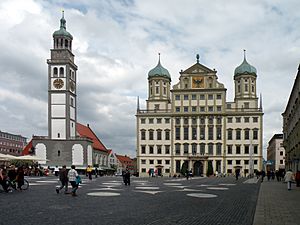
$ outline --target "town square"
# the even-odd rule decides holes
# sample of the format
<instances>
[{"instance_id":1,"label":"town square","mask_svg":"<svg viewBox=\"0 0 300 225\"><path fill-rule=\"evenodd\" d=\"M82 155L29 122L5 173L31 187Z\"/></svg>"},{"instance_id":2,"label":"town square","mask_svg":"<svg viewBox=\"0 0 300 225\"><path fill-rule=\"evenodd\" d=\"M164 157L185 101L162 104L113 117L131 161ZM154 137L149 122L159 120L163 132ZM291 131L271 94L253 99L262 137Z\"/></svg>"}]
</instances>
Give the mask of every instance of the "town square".
<instances>
[{"instance_id":1,"label":"town square","mask_svg":"<svg viewBox=\"0 0 300 225\"><path fill-rule=\"evenodd\" d=\"M0 48L0 167L0 224L206 224L293 225L300 224L300 100L299 32L297 26L300 21L297 11L298 1L230 1L226 3L220 1L192 0L141 1L129 0L73 1L3 0L0 4Z\"/></svg>"}]
</instances>

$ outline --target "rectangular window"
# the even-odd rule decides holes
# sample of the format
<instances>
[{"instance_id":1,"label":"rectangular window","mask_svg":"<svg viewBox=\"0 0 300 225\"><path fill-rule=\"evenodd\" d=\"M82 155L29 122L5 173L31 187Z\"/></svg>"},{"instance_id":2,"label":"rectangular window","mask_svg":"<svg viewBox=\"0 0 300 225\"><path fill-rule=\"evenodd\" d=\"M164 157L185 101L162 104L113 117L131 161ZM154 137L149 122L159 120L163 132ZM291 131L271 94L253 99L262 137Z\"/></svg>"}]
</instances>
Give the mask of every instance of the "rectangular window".
<instances>
[{"instance_id":1,"label":"rectangular window","mask_svg":"<svg viewBox=\"0 0 300 225\"><path fill-rule=\"evenodd\" d=\"M244 136L245 140L249 140L249 129L245 129L247 130L244 130Z\"/></svg>"},{"instance_id":2,"label":"rectangular window","mask_svg":"<svg viewBox=\"0 0 300 225\"><path fill-rule=\"evenodd\" d=\"M153 124L154 123L154 119L153 118L149 118L149 124Z\"/></svg>"},{"instance_id":3,"label":"rectangular window","mask_svg":"<svg viewBox=\"0 0 300 225\"><path fill-rule=\"evenodd\" d=\"M189 119L188 118L184 118L184 124L187 125L189 124Z\"/></svg>"},{"instance_id":4,"label":"rectangular window","mask_svg":"<svg viewBox=\"0 0 300 225\"><path fill-rule=\"evenodd\" d=\"M249 154L249 145L245 145L244 148L244 154Z\"/></svg>"},{"instance_id":5,"label":"rectangular window","mask_svg":"<svg viewBox=\"0 0 300 225\"><path fill-rule=\"evenodd\" d=\"M217 146L216 155L221 155L222 153L222 144L221 143L217 143L216 148Z\"/></svg>"},{"instance_id":6,"label":"rectangular window","mask_svg":"<svg viewBox=\"0 0 300 225\"><path fill-rule=\"evenodd\" d=\"M235 120L236 118L236 123L241 123L241 117L236 117Z\"/></svg>"},{"instance_id":7,"label":"rectangular window","mask_svg":"<svg viewBox=\"0 0 300 225\"><path fill-rule=\"evenodd\" d=\"M188 144L184 144L184 154L188 154L189 146Z\"/></svg>"},{"instance_id":8,"label":"rectangular window","mask_svg":"<svg viewBox=\"0 0 300 225\"><path fill-rule=\"evenodd\" d=\"M162 154L161 145L158 145L157 148L157 154Z\"/></svg>"},{"instance_id":9,"label":"rectangular window","mask_svg":"<svg viewBox=\"0 0 300 225\"><path fill-rule=\"evenodd\" d=\"M147 131L143 130L141 132L141 140L146 140L146 132Z\"/></svg>"},{"instance_id":10,"label":"rectangular window","mask_svg":"<svg viewBox=\"0 0 300 225\"><path fill-rule=\"evenodd\" d=\"M249 160L244 160L244 164L247 165L249 165Z\"/></svg>"},{"instance_id":11,"label":"rectangular window","mask_svg":"<svg viewBox=\"0 0 300 225\"><path fill-rule=\"evenodd\" d=\"M227 154L232 154L232 145L227 145Z\"/></svg>"},{"instance_id":12,"label":"rectangular window","mask_svg":"<svg viewBox=\"0 0 300 225\"><path fill-rule=\"evenodd\" d=\"M192 100L196 100L196 95L194 93L192 96Z\"/></svg>"},{"instance_id":13,"label":"rectangular window","mask_svg":"<svg viewBox=\"0 0 300 225\"><path fill-rule=\"evenodd\" d=\"M258 117L253 117L253 123L257 123L258 121Z\"/></svg>"},{"instance_id":14,"label":"rectangular window","mask_svg":"<svg viewBox=\"0 0 300 225\"><path fill-rule=\"evenodd\" d=\"M146 154L146 146L141 146L141 154Z\"/></svg>"},{"instance_id":15,"label":"rectangular window","mask_svg":"<svg viewBox=\"0 0 300 225\"><path fill-rule=\"evenodd\" d=\"M193 142L192 147L192 154L195 155L196 155L197 151L197 144L194 144Z\"/></svg>"},{"instance_id":16,"label":"rectangular window","mask_svg":"<svg viewBox=\"0 0 300 225\"><path fill-rule=\"evenodd\" d=\"M189 138L189 128L188 127L184 127L184 140L188 140Z\"/></svg>"},{"instance_id":17,"label":"rectangular window","mask_svg":"<svg viewBox=\"0 0 300 225\"><path fill-rule=\"evenodd\" d=\"M192 119L192 124L195 125L197 124L197 120L194 116Z\"/></svg>"},{"instance_id":18,"label":"rectangular window","mask_svg":"<svg viewBox=\"0 0 300 225\"><path fill-rule=\"evenodd\" d=\"M208 109L209 112L213 112L213 106L209 106Z\"/></svg>"},{"instance_id":19,"label":"rectangular window","mask_svg":"<svg viewBox=\"0 0 300 225\"><path fill-rule=\"evenodd\" d=\"M245 123L249 123L250 119L249 117L244 117L244 121Z\"/></svg>"},{"instance_id":20,"label":"rectangular window","mask_svg":"<svg viewBox=\"0 0 300 225\"><path fill-rule=\"evenodd\" d=\"M165 132L165 140L170 140L170 132L171 131L167 130Z\"/></svg>"},{"instance_id":21,"label":"rectangular window","mask_svg":"<svg viewBox=\"0 0 300 225\"><path fill-rule=\"evenodd\" d=\"M203 106L200 107L200 112L205 112L205 107Z\"/></svg>"},{"instance_id":22,"label":"rectangular window","mask_svg":"<svg viewBox=\"0 0 300 225\"><path fill-rule=\"evenodd\" d=\"M227 120L228 123L232 123L232 117L228 117Z\"/></svg>"},{"instance_id":23,"label":"rectangular window","mask_svg":"<svg viewBox=\"0 0 300 225\"><path fill-rule=\"evenodd\" d=\"M244 104L244 108L247 109L249 109L249 102L245 102Z\"/></svg>"},{"instance_id":24,"label":"rectangular window","mask_svg":"<svg viewBox=\"0 0 300 225\"><path fill-rule=\"evenodd\" d=\"M192 112L196 112L197 107L195 106L192 107Z\"/></svg>"},{"instance_id":25,"label":"rectangular window","mask_svg":"<svg viewBox=\"0 0 300 225\"><path fill-rule=\"evenodd\" d=\"M149 154L154 154L154 150L153 146L149 146Z\"/></svg>"},{"instance_id":26,"label":"rectangular window","mask_svg":"<svg viewBox=\"0 0 300 225\"><path fill-rule=\"evenodd\" d=\"M258 147L259 146L255 145L253 147L253 154L258 154Z\"/></svg>"},{"instance_id":27,"label":"rectangular window","mask_svg":"<svg viewBox=\"0 0 300 225\"><path fill-rule=\"evenodd\" d=\"M257 165L258 161L259 160L254 160L254 165Z\"/></svg>"},{"instance_id":28,"label":"rectangular window","mask_svg":"<svg viewBox=\"0 0 300 225\"><path fill-rule=\"evenodd\" d=\"M180 173L181 167L181 161L180 160L176 160L175 162L176 166L176 173Z\"/></svg>"},{"instance_id":29,"label":"rectangular window","mask_svg":"<svg viewBox=\"0 0 300 225\"><path fill-rule=\"evenodd\" d=\"M236 165L240 165L241 164L241 160L236 160Z\"/></svg>"},{"instance_id":30,"label":"rectangular window","mask_svg":"<svg viewBox=\"0 0 300 225\"><path fill-rule=\"evenodd\" d=\"M208 153L209 155L213 155L213 145L214 144L210 143L208 145Z\"/></svg>"},{"instance_id":31,"label":"rectangular window","mask_svg":"<svg viewBox=\"0 0 300 225\"><path fill-rule=\"evenodd\" d=\"M206 144L202 143L200 145L200 154L203 155L205 154L205 145Z\"/></svg>"},{"instance_id":32,"label":"rectangular window","mask_svg":"<svg viewBox=\"0 0 300 225\"><path fill-rule=\"evenodd\" d=\"M154 160L149 160L149 164L154 164Z\"/></svg>"},{"instance_id":33,"label":"rectangular window","mask_svg":"<svg viewBox=\"0 0 300 225\"><path fill-rule=\"evenodd\" d=\"M161 165L162 164L162 160L157 160L157 164Z\"/></svg>"},{"instance_id":34,"label":"rectangular window","mask_svg":"<svg viewBox=\"0 0 300 225\"><path fill-rule=\"evenodd\" d=\"M280 160L280 164L283 164L283 160Z\"/></svg>"},{"instance_id":35,"label":"rectangular window","mask_svg":"<svg viewBox=\"0 0 300 225\"><path fill-rule=\"evenodd\" d=\"M170 154L170 147L171 146L167 145L165 147L165 154Z\"/></svg>"},{"instance_id":36,"label":"rectangular window","mask_svg":"<svg viewBox=\"0 0 300 225\"><path fill-rule=\"evenodd\" d=\"M280 151L280 156L283 156L283 151Z\"/></svg>"},{"instance_id":37,"label":"rectangular window","mask_svg":"<svg viewBox=\"0 0 300 225\"><path fill-rule=\"evenodd\" d=\"M161 130L157 130L157 140L162 140L162 131Z\"/></svg>"},{"instance_id":38,"label":"rectangular window","mask_svg":"<svg viewBox=\"0 0 300 225\"><path fill-rule=\"evenodd\" d=\"M175 100L180 100L180 95L175 95Z\"/></svg>"},{"instance_id":39,"label":"rectangular window","mask_svg":"<svg viewBox=\"0 0 300 225\"><path fill-rule=\"evenodd\" d=\"M141 171L142 173L146 173L146 168L142 168Z\"/></svg>"},{"instance_id":40,"label":"rectangular window","mask_svg":"<svg viewBox=\"0 0 300 225\"><path fill-rule=\"evenodd\" d=\"M165 164L168 165L170 164L170 160L165 160Z\"/></svg>"},{"instance_id":41,"label":"rectangular window","mask_svg":"<svg viewBox=\"0 0 300 225\"><path fill-rule=\"evenodd\" d=\"M180 144L175 144L175 151L176 155L180 155Z\"/></svg>"},{"instance_id":42,"label":"rectangular window","mask_svg":"<svg viewBox=\"0 0 300 225\"><path fill-rule=\"evenodd\" d=\"M253 131L253 139L256 140L258 139L258 130L256 129L254 130Z\"/></svg>"},{"instance_id":43,"label":"rectangular window","mask_svg":"<svg viewBox=\"0 0 300 225\"><path fill-rule=\"evenodd\" d=\"M232 129L228 129L227 132L227 138L228 140L232 140Z\"/></svg>"},{"instance_id":44,"label":"rectangular window","mask_svg":"<svg viewBox=\"0 0 300 225\"><path fill-rule=\"evenodd\" d=\"M180 140L180 127L176 127L175 132L175 134L176 140Z\"/></svg>"},{"instance_id":45,"label":"rectangular window","mask_svg":"<svg viewBox=\"0 0 300 225\"><path fill-rule=\"evenodd\" d=\"M192 140L197 140L197 127L192 127Z\"/></svg>"},{"instance_id":46,"label":"rectangular window","mask_svg":"<svg viewBox=\"0 0 300 225\"><path fill-rule=\"evenodd\" d=\"M205 140L205 128L206 127L202 126L200 128L200 140Z\"/></svg>"},{"instance_id":47,"label":"rectangular window","mask_svg":"<svg viewBox=\"0 0 300 225\"><path fill-rule=\"evenodd\" d=\"M208 129L208 140L212 140L215 138L213 137L214 135L213 136L214 131L213 126L209 126Z\"/></svg>"},{"instance_id":48,"label":"rectangular window","mask_svg":"<svg viewBox=\"0 0 300 225\"><path fill-rule=\"evenodd\" d=\"M162 123L162 119L161 118L157 118L157 124L161 124Z\"/></svg>"},{"instance_id":49,"label":"rectangular window","mask_svg":"<svg viewBox=\"0 0 300 225\"><path fill-rule=\"evenodd\" d=\"M189 100L188 95L184 95L184 100L188 100L188 98Z\"/></svg>"},{"instance_id":50,"label":"rectangular window","mask_svg":"<svg viewBox=\"0 0 300 225\"><path fill-rule=\"evenodd\" d=\"M217 106L217 110L219 113L222 109L221 106Z\"/></svg>"},{"instance_id":51,"label":"rectangular window","mask_svg":"<svg viewBox=\"0 0 300 225\"><path fill-rule=\"evenodd\" d=\"M146 164L146 160L141 160L141 164Z\"/></svg>"},{"instance_id":52,"label":"rectangular window","mask_svg":"<svg viewBox=\"0 0 300 225\"><path fill-rule=\"evenodd\" d=\"M149 132L149 140L154 140L154 132L155 131L151 130Z\"/></svg>"},{"instance_id":53,"label":"rectangular window","mask_svg":"<svg viewBox=\"0 0 300 225\"><path fill-rule=\"evenodd\" d=\"M188 112L188 107L186 105L184 108L184 112Z\"/></svg>"},{"instance_id":54,"label":"rectangular window","mask_svg":"<svg viewBox=\"0 0 300 225\"><path fill-rule=\"evenodd\" d=\"M175 120L175 124L178 125L182 124L181 123L180 118L176 118Z\"/></svg>"},{"instance_id":55,"label":"rectangular window","mask_svg":"<svg viewBox=\"0 0 300 225\"><path fill-rule=\"evenodd\" d=\"M227 164L230 165L232 165L232 160L227 160Z\"/></svg>"},{"instance_id":56,"label":"rectangular window","mask_svg":"<svg viewBox=\"0 0 300 225\"><path fill-rule=\"evenodd\" d=\"M222 97L221 94L217 94L216 98L219 99L223 98Z\"/></svg>"},{"instance_id":57,"label":"rectangular window","mask_svg":"<svg viewBox=\"0 0 300 225\"><path fill-rule=\"evenodd\" d=\"M178 112L180 112L180 107L175 107L175 111Z\"/></svg>"},{"instance_id":58,"label":"rectangular window","mask_svg":"<svg viewBox=\"0 0 300 225\"><path fill-rule=\"evenodd\" d=\"M221 140L222 138L222 131L221 126L217 126L217 135L216 133L217 137L217 140Z\"/></svg>"},{"instance_id":59,"label":"rectangular window","mask_svg":"<svg viewBox=\"0 0 300 225\"><path fill-rule=\"evenodd\" d=\"M145 118L141 118L141 124L145 124L146 123L146 119Z\"/></svg>"},{"instance_id":60,"label":"rectangular window","mask_svg":"<svg viewBox=\"0 0 300 225\"><path fill-rule=\"evenodd\" d=\"M213 95L211 94L208 95L208 100L213 100Z\"/></svg>"},{"instance_id":61,"label":"rectangular window","mask_svg":"<svg viewBox=\"0 0 300 225\"><path fill-rule=\"evenodd\" d=\"M238 129L236 131L236 140L241 140L241 131L242 130Z\"/></svg>"},{"instance_id":62,"label":"rectangular window","mask_svg":"<svg viewBox=\"0 0 300 225\"><path fill-rule=\"evenodd\" d=\"M165 118L165 123L168 124L170 123L170 118Z\"/></svg>"},{"instance_id":63,"label":"rectangular window","mask_svg":"<svg viewBox=\"0 0 300 225\"><path fill-rule=\"evenodd\" d=\"M205 95L203 94L200 95L200 100L205 100Z\"/></svg>"}]
</instances>

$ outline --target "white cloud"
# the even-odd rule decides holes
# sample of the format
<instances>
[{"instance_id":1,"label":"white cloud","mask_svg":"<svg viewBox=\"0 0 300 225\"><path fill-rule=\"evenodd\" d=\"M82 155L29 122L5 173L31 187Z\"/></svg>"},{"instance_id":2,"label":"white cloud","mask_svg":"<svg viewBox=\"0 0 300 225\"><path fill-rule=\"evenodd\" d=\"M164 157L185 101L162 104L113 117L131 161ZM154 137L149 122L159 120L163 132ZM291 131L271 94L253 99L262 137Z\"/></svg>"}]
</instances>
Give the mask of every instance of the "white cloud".
<instances>
[{"instance_id":1,"label":"white cloud","mask_svg":"<svg viewBox=\"0 0 300 225\"><path fill-rule=\"evenodd\" d=\"M243 49L247 49L247 60L258 69L258 92L263 94L265 115L264 120L264 142L266 146L272 135L282 131L281 114L284 110L291 90L299 62L300 35L298 27L300 16L297 10L297 1L244 1L232 0L224 2L220 1L173 0L105 1L41 1L3 0L0 4L0 107L1 111L0 128L5 131L19 133L28 137L32 134L47 135L47 68L46 59L50 57L50 48L52 48L52 33L59 28L60 10L64 9L67 22L67 30L74 36L73 51L78 69L78 112L79 122L90 124L106 146L111 147L117 152L135 155L135 123L136 95L140 96L142 108L147 97L147 72L157 64L158 57L156 53L161 52L162 65L170 71L173 85L178 82L179 72L195 63L195 55L199 53L201 63L218 71L219 80L227 89L227 101L233 101L233 71L243 60ZM280 93L274 98L274 92Z\"/></svg>"}]
</instances>

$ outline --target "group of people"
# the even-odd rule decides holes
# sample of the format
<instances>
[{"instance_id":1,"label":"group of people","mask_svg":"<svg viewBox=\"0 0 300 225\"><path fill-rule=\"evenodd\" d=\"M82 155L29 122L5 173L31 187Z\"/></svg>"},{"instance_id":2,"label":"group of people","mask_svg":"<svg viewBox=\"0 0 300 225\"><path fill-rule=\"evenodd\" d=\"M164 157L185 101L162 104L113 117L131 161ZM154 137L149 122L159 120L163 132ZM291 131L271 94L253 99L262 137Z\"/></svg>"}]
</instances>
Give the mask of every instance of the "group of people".
<instances>
[{"instance_id":1,"label":"group of people","mask_svg":"<svg viewBox=\"0 0 300 225\"><path fill-rule=\"evenodd\" d=\"M24 166L20 166L16 168L14 165L12 165L7 168L5 166L1 166L0 169L0 183L4 191L5 192L9 192L8 188L9 183L6 181L16 182L17 184L17 190L22 190L21 187L24 183Z\"/></svg>"},{"instance_id":2,"label":"group of people","mask_svg":"<svg viewBox=\"0 0 300 225\"><path fill-rule=\"evenodd\" d=\"M72 190L71 192L72 196L77 196L76 192L80 182L81 184L81 179L78 173L75 169L75 167L73 164L68 172L65 164L59 171L58 176L59 174L59 179L61 183L60 187L56 188L56 191L58 195L60 191L60 190L64 188L65 188L64 194L69 194L68 189L68 184L70 181L71 187L72 185Z\"/></svg>"}]
</instances>

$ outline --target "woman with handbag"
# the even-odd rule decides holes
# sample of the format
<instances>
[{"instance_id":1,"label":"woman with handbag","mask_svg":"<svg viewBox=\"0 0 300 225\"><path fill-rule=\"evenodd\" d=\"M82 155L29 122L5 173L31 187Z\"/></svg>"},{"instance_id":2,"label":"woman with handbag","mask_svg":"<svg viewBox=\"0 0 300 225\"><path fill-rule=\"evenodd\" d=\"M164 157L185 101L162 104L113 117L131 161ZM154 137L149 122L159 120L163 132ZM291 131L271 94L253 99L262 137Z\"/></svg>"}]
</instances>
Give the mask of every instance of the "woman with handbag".
<instances>
[{"instance_id":1,"label":"woman with handbag","mask_svg":"<svg viewBox=\"0 0 300 225\"><path fill-rule=\"evenodd\" d=\"M76 180L78 180L80 178L77 171L76 172L75 167L73 164L71 167L71 170L69 170L68 175L69 182L71 183L72 189L72 196L77 196L76 191L78 188L79 183L76 182Z\"/></svg>"}]
</instances>

